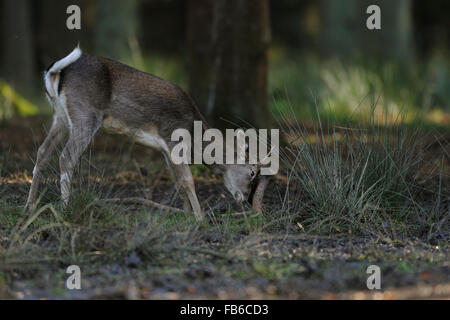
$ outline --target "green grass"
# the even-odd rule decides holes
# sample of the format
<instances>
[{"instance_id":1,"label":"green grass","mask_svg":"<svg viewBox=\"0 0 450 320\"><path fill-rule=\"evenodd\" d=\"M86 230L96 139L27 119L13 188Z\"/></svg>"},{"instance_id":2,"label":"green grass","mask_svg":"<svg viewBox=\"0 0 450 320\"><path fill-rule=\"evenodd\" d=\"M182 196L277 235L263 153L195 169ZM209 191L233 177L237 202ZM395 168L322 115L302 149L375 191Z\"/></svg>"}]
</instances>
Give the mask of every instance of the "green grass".
<instances>
[{"instance_id":1,"label":"green grass","mask_svg":"<svg viewBox=\"0 0 450 320\"><path fill-rule=\"evenodd\" d=\"M385 123L379 123L375 116L375 107L373 107L368 121L361 124L352 123L344 128L333 123L322 123L319 118L318 126L311 133L298 122L288 120L296 118L281 110L281 117L290 125L285 128L285 132L291 140L284 151L282 157L288 175L290 190L286 195L283 205L284 210L291 212L308 232L323 234L343 233L350 234L371 234L375 236L395 236L399 234L406 236L423 236L426 232L428 240L441 231L448 231L448 210L442 202L450 196L449 189L443 189L444 167L431 166L426 158L432 137L416 127L406 126L401 113L396 116L385 113ZM446 152L442 150L437 152L437 161L443 165ZM423 194L428 194L428 200L420 199ZM394 123L390 119L396 119Z\"/></svg>"},{"instance_id":2,"label":"green grass","mask_svg":"<svg viewBox=\"0 0 450 320\"><path fill-rule=\"evenodd\" d=\"M450 61L442 55L437 54L427 62L416 61L406 68L395 62L385 61L354 60L347 62L331 59L323 60L311 55L299 54L294 52L286 53L281 48L273 47L270 52L269 77L269 93L271 109L275 117L278 117L280 108L283 112L290 112L290 105L295 105L295 117L303 119L317 119L316 106L322 119L327 119L341 123L346 123L350 120L367 120L367 116L371 115L374 99L379 108L374 115L378 121L385 122L384 110L391 114L407 111L407 122L411 122L418 118L434 124L448 124L448 120L444 120L443 114L450 112ZM386 119L392 122L396 119ZM315 106L317 99L319 103Z\"/></svg>"}]
</instances>

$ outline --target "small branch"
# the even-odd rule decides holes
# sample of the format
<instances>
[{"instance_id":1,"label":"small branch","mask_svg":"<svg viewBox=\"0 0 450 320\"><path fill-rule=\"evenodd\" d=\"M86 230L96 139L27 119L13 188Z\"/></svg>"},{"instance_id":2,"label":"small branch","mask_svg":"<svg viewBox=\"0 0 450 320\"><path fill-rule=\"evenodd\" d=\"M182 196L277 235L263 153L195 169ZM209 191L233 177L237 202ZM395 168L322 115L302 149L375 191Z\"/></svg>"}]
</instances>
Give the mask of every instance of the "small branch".
<instances>
[{"instance_id":1,"label":"small branch","mask_svg":"<svg viewBox=\"0 0 450 320\"><path fill-rule=\"evenodd\" d=\"M256 212L253 210L246 210L248 211L234 212L233 212L228 215L233 216L237 216L248 215ZM255 216L259 214L257 212L257 214Z\"/></svg>"},{"instance_id":2,"label":"small branch","mask_svg":"<svg viewBox=\"0 0 450 320\"><path fill-rule=\"evenodd\" d=\"M184 213L184 211L180 209L165 205L143 198L133 197L129 197L131 198L119 198L107 199L101 200L101 201L109 203L120 204L136 204L150 207L154 207L164 211L171 211L177 213Z\"/></svg>"},{"instance_id":3,"label":"small branch","mask_svg":"<svg viewBox=\"0 0 450 320\"><path fill-rule=\"evenodd\" d=\"M218 252L211 250L198 248L182 247L172 247L167 250L169 250L184 251L193 253L209 255L214 257L226 260L231 260L231 258Z\"/></svg>"},{"instance_id":4,"label":"small branch","mask_svg":"<svg viewBox=\"0 0 450 320\"><path fill-rule=\"evenodd\" d=\"M268 180L267 176L261 176L257 186L252 197L252 209L257 212L260 213L262 212L262 203L264 195L264 193L268 183L269 178Z\"/></svg>"},{"instance_id":5,"label":"small branch","mask_svg":"<svg viewBox=\"0 0 450 320\"><path fill-rule=\"evenodd\" d=\"M165 205L144 198L134 197L128 198L115 198L98 200L101 202L126 205L140 205L157 208L163 211L170 211L176 213L184 213L184 210ZM237 212L233 212L228 215L232 216L236 216L247 215L255 212L255 210L249 210L247 211ZM255 216L259 214L261 212L256 212Z\"/></svg>"},{"instance_id":6,"label":"small branch","mask_svg":"<svg viewBox=\"0 0 450 320\"><path fill-rule=\"evenodd\" d=\"M0 269L7 267L10 267L16 265L27 265L34 264L55 263L56 259L52 258L44 258L46 259L27 260L17 260L1 261L0 264Z\"/></svg>"},{"instance_id":7,"label":"small branch","mask_svg":"<svg viewBox=\"0 0 450 320\"><path fill-rule=\"evenodd\" d=\"M345 130L356 131L367 131L367 129L361 128L352 128L340 126L335 125L332 127L339 129Z\"/></svg>"}]
</instances>

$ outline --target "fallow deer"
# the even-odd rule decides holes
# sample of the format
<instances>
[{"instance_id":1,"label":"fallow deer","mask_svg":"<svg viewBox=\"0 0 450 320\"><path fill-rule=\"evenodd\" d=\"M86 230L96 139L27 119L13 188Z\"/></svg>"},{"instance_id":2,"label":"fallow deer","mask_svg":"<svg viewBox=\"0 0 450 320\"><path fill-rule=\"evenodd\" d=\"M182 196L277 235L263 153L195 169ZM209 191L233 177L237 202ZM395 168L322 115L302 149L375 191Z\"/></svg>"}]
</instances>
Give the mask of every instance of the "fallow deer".
<instances>
[{"instance_id":1,"label":"fallow deer","mask_svg":"<svg viewBox=\"0 0 450 320\"><path fill-rule=\"evenodd\" d=\"M171 133L179 127L192 131L194 120L204 121L192 99L178 86L155 76L142 72L124 64L109 59L97 57L84 53L77 47L69 55L53 64L44 72L45 94L54 112L52 126L43 144L39 147L26 207L30 209L34 209L42 172L57 144L67 139L59 159L61 196L64 204L69 202L72 176L80 157L87 147L98 130L103 127L108 131L129 136L139 143L162 152L184 204L184 209L195 214L196 219L200 221L204 216L197 198L192 174L187 164L176 165L171 161L170 152L174 144L171 140ZM251 182L257 174L257 166L233 164L235 165L214 165L214 171L222 173L225 186L237 201L241 202L248 198L251 187Z\"/></svg>"}]
</instances>

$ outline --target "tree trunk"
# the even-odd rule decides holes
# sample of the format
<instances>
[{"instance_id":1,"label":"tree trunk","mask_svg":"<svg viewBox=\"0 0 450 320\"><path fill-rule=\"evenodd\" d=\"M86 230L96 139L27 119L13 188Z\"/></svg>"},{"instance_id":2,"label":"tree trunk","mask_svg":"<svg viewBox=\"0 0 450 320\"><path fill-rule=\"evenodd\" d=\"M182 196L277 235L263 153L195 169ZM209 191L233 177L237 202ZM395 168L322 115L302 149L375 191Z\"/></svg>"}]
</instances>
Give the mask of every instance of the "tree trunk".
<instances>
[{"instance_id":1,"label":"tree trunk","mask_svg":"<svg viewBox=\"0 0 450 320\"><path fill-rule=\"evenodd\" d=\"M264 127L268 126L269 117L267 97L268 47L270 40L269 15L269 0L189 0L188 23L189 77L190 93L202 112L211 124L221 129L233 127L227 120L245 126Z\"/></svg>"},{"instance_id":2,"label":"tree trunk","mask_svg":"<svg viewBox=\"0 0 450 320\"><path fill-rule=\"evenodd\" d=\"M334 0L319 0L321 15L321 47L322 55L327 56L338 56L351 58L357 55L365 55L385 59L396 59L402 62L408 62L413 55L413 45L411 15L412 15L411 4L411 0ZM381 10L381 30L369 30L366 26L366 21L369 16L366 12L367 8L372 4L378 5Z\"/></svg>"},{"instance_id":3,"label":"tree trunk","mask_svg":"<svg viewBox=\"0 0 450 320\"><path fill-rule=\"evenodd\" d=\"M97 54L106 56L111 58L118 59L122 58L130 54L130 41L136 36L137 0L98 0L96 3L96 14L94 36L94 42L95 50Z\"/></svg>"},{"instance_id":4,"label":"tree trunk","mask_svg":"<svg viewBox=\"0 0 450 320\"><path fill-rule=\"evenodd\" d=\"M39 69L40 71L49 66L49 64L66 56L79 44L82 50L87 51L91 50L89 44L90 31L92 24L87 17L90 10L90 5L89 1L83 0L40 0L36 7L37 29L36 47L40 64ZM68 7L73 4L80 6L81 12L81 30L69 30L66 26L66 21L69 16L66 12Z\"/></svg>"}]
</instances>

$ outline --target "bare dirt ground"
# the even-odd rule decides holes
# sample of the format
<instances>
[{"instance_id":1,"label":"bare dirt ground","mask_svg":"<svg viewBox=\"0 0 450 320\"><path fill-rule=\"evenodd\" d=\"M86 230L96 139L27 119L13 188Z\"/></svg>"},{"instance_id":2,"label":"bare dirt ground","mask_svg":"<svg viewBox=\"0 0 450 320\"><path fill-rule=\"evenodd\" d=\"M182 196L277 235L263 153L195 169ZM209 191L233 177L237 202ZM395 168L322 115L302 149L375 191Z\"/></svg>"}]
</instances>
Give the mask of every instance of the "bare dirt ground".
<instances>
[{"instance_id":1,"label":"bare dirt ground","mask_svg":"<svg viewBox=\"0 0 450 320\"><path fill-rule=\"evenodd\" d=\"M19 209L25 203L36 151L45 136L44 124L49 125L49 119L40 117L27 119L0 126L0 193L2 224L0 228L0 298L27 299L225 299L379 299L450 298L450 267L448 235L431 241L394 235L378 237L337 233L327 236L311 234L303 230L301 225L294 221L287 227L272 228L270 222L287 186L282 175L271 180L264 201L266 210L273 212L263 218L239 213L247 210L234 202L221 184L220 179L201 167L193 169L198 197L203 208L217 214L203 225L197 228L193 219L188 217L176 218L169 214L162 214L156 228L166 236L163 241L158 238L158 230L145 234L146 240L132 246L128 238L121 250L114 247L116 234L127 232L129 238L133 237L133 231L123 231L119 225L102 229L101 225L86 237L97 237L86 249L80 248L82 229L73 238L80 243L75 252L60 254L65 250L60 248L57 254L47 254L45 250L62 245L70 246L70 241L64 243L56 237L57 231L41 232L31 240L28 248L25 240L17 256L8 252L15 223L26 214ZM123 139L100 133L84 157L80 176L85 177L73 185L78 189L92 188L103 197L146 197L160 203L180 208L181 204L160 155ZM55 158L43 187L43 203L57 203L57 162ZM82 271L82 290L67 291L65 268L70 264L79 264ZM368 290L366 268L371 265L380 265L382 290ZM143 209L138 205L118 206L118 211L131 221L134 215L153 215L151 208ZM176 232L166 231L165 219L176 225Z\"/></svg>"}]
</instances>

